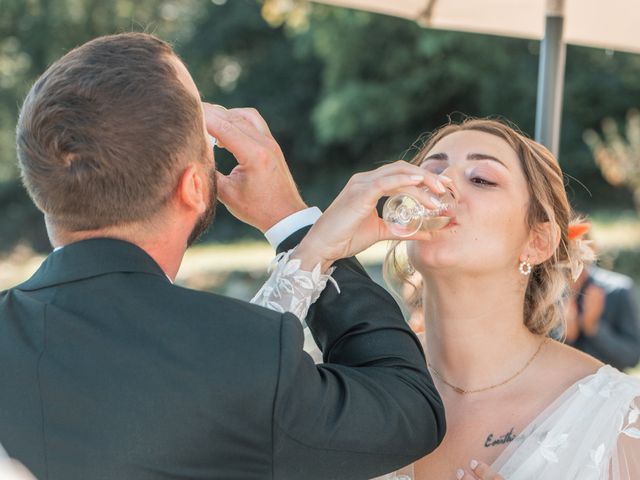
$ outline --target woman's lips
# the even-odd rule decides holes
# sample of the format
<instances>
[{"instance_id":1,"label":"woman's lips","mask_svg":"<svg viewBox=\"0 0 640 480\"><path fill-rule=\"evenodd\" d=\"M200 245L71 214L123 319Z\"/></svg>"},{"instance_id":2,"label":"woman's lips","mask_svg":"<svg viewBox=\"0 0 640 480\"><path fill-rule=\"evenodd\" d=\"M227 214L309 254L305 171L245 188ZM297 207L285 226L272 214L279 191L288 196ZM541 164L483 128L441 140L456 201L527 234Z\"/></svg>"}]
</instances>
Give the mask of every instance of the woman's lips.
<instances>
[{"instance_id":1,"label":"woman's lips","mask_svg":"<svg viewBox=\"0 0 640 480\"><path fill-rule=\"evenodd\" d=\"M442 228L445 229L452 228L458 225L459 225L454 217L445 227Z\"/></svg>"}]
</instances>

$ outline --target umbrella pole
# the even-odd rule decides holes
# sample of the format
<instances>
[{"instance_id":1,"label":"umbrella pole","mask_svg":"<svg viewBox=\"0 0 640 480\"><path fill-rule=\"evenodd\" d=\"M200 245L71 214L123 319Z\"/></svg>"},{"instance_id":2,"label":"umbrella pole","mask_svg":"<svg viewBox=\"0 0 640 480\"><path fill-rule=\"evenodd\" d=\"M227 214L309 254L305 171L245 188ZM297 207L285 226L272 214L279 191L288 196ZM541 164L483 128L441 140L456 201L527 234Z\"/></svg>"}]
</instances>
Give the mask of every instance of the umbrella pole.
<instances>
[{"instance_id":1,"label":"umbrella pole","mask_svg":"<svg viewBox=\"0 0 640 480\"><path fill-rule=\"evenodd\" d=\"M562 106L566 46L563 40L563 27L564 21L562 1L555 3L560 5L555 11L548 11L546 16L545 35L541 45L539 69L536 114L535 139L550 149L553 154L558 158L559 150L560 126Z\"/></svg>"}]
</instances>

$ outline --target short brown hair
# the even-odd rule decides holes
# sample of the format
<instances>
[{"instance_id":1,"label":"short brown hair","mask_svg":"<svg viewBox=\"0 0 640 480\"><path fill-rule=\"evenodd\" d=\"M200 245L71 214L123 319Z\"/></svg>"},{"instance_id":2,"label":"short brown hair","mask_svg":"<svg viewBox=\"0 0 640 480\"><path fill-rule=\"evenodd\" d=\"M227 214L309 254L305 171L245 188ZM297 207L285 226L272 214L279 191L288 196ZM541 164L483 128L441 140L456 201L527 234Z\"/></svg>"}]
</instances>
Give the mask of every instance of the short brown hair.
<instances>
[{"instance_id":1,"label":"short brown hair","mask_svg":"<svg viewBox=\"0 0 640 480\"><path fill-rule=\"evenodd\" d=\"M97 38L71 51L50 66L31 88L23 104L17 126L17 151L23 182L35 204L57 226L69 231L91 230L148 219L163 206L177 185L179 169L184 152L203 152L206 145L198 100L181 82L170 60L175 54L167 43L152 35L140 33L126 33Z\"/></svg>"},{"instance_id":2,"label":"short brown hair","mask_svg":"<svg viewBox=\"0 0 640 480\"><path fill-rule=\"evenodd\" d=\"M525 136L514 128L504 122L496 120L467 118L460 123L450 123L432 133L427 139L424 145L410 162L419 165L438 141L453 133L461 131L478 131L493 135L506 141L517 154L529 191L529 201L526 222L529 229L535 229L541 222L550 222L552 226L553 243L558 245L551 257L533 268L526 289L524 307L524 324L533 334L546 335L563 322L564 316L563 300L569 284L583 263L593 260L593 251L580 240L569 240L568 233L570 224L582 221L573 212L566 194L563 174L557 160L547 148ZM415 289L406 299L409 307L413 309L420 307L422 282L415 284L407 273L406 260L395 250L404 242L393 242L385 260L385 276L390 282L410 283Z\"/></svg>"}]
</instances>

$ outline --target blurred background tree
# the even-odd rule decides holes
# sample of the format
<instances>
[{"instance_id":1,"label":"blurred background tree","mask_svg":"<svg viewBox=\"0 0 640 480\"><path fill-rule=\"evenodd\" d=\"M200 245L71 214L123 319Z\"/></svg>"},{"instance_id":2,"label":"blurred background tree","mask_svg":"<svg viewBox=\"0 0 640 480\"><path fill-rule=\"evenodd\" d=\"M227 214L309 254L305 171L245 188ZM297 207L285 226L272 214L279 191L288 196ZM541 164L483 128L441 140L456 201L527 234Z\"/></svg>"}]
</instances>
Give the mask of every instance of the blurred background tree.
<instances>
[{"instance_id":1,"label":"blurred background tree","mask_svg":"<svg viewBox=\"0 0 640 480\"><path fill-rule=\"evenodd\" d=\"M176 43L192 35L193 21L210 5L196 0L178 0L169 2L157 0L119 0L115 1L85 0L0 0L0 251L9 251L20 242L40 251L50 249L41 215L32 205L20 183L17 169L15 149L15 128L19 107L32 84L48 65L74 47L100 35L131 30L153 32Z\"/></svg>"},{"instance_id":2,"label":"blurred background tree","mask_svg":"<svg viewBox=\"0 0 640 480\"><path fill-rule=\"evenodd\" d=\"M590 148L597 163L605 179L612 185L618 187L624 187L630 190L634 195L636 210L640 214L640 111L633 109L628 112L625 131L626 140L620 133L616 121L611 118L606 118L602 123L603 136L602 137L593 129L587 130L584 135L584 140Z\"/></svg>"},{"instance_id":3,"label":"blurred background tree","mask_svg":"<svg viewBox=\"0 0 640 480\"><path fill-rule=\"evenodd\" d=\"M230 107L254 106L262 112L282 146L307 202L325 207L352 173L410 155L423 134L461 115L498 116L511 120L527 134L533 134L539 43L531 41L424 29L406 20L309 4L303 0L0 0L0 243L0 249L8 251L20 242L42 251L48 248L42 220L22 189L16 168L14 133L19 106L33 81L55 60L71 48L99 35L132 30L153 32L173 44L190 69L206 100ZM582 135L585 130L597 128L602 118L622 119L629 108L640 104L640 56L569 46L568 50L560 161L568 175L569 195L580 210L587 212L632 210L632 193L605 182ZM227 241L257 236L257 232L236 223L223 210L206 240ZM221 150L216 151L222 171L230 169L233 161Z\"/></svg>"}]
</instances>

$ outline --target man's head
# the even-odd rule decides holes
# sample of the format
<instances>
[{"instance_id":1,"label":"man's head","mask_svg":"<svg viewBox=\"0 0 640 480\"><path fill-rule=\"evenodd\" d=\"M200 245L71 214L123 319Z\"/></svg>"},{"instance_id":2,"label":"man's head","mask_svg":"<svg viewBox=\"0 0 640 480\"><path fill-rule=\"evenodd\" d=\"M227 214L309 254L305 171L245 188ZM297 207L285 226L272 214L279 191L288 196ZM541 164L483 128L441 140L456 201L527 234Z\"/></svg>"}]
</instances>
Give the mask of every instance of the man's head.
<instances>
[{"instance_id":1,"label":"man's head","mask_svg":"<svg viewBox=\"0 0 640 480\"><path fill-rule=\"evenodd\" d=\"M33 201L46 216L48 225L58 231L70 233L119 228L151 221L175 200L185 197L180 193L190 181L195 187L186 190L188 220L184 223L191 229L190 242L207 227L213 216L215 201L215 175L211 150L208 145L199 94L187 70L167 43L149 34L129 33L97 38L71 51L52 65L34 84L23 105L17 127L17 150L23 181ZM201 202L195 198L206 196Z\"/></svg>"}]
</instances>

